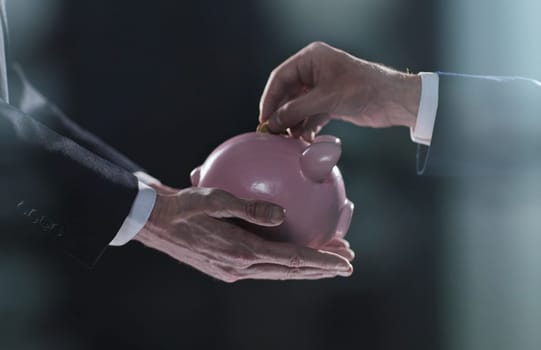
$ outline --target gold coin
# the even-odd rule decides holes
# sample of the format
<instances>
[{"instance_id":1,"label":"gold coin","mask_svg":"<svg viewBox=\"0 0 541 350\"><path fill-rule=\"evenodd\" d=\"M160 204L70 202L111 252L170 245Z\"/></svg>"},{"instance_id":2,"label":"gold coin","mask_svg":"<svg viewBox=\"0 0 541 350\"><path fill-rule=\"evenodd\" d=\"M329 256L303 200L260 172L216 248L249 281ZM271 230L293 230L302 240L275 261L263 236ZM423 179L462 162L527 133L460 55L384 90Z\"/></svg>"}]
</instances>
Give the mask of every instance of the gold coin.
<instances>
[{"instance_id":1,"label":"gold coin","mask_svg":"<svg viewBox=\"0 0 541 350\"><path fill-rule=\"evenodd\" d=\"M261 123L257 126L256 131L256 132L265 133L270 133L270 131L268 127L268 121Z\"/></svg>"}]
</instances>

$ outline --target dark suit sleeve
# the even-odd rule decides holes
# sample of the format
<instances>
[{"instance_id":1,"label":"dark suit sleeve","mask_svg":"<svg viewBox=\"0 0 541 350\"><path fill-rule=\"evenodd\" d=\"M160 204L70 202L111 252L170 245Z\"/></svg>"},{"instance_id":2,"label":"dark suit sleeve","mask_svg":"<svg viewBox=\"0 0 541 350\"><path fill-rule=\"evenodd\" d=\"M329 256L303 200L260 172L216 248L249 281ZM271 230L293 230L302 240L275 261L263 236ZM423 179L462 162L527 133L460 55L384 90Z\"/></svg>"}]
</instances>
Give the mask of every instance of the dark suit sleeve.
<instances>
[{"instance_id":1,"label":"dark suit sleeve","mask_svg":"<svg viewBox=\"0 0 541 350\"><path fill-rule=\"evenodd\" d=\"M69 138L54 131L17 108L0 101L0 209L7 220L15 220L18 227L23 227L24 234L32 234L49 237L69 253L88 265L92 266L118 231L128 214L137 193L137 180L130 172L91 152Z\"/></svg>"},{"instance_id":2,"label":"dark suit sleeve","mask_svg":"<svg viewBox=\"0 0 541 350\"><path fill-rule=\"evenodd\" d=\"M541 83L534 80L522 78L486 77L439 73L439 92L438 109L430 147L419 146L417 157L417 166L419 174L432 175L496 175L537 174L541 173Z\"/></svg>"},{"instance_id":3,"label":"dark suit sleeve","mask_svg":"<svg viewBox=\"0 0 541 350\"><path fill-rule=\"evenodd\" d=\"M70 119L56 106L50 102L33 86L29 82L26 78L20 66L15 64L9 71L10 96L11 104L57 133L70 139L95 154L113 163L130 172L143 171L141 167L116 150L115 149L75 123Z\"/></svg>"}]
</instances>

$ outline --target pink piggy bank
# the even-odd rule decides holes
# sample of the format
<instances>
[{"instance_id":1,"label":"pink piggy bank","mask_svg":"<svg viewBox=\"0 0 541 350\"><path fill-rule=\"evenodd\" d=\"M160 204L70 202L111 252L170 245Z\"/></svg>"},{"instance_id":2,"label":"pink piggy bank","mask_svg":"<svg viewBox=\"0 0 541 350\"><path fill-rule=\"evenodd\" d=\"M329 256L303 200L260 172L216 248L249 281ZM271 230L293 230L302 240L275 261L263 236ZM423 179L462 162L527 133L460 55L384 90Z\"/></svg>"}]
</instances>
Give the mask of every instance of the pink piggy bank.
<instances>
[{"instance_id":1,"label":"pink piggy bank","mask_svg":"<svg viewBox=\"0 0 541 350\"><path fill-rule=\"evenodd\" d=\"M343 237L349 228L354 206L346 197L344 182L336 164L341 154L341 141L333 136L318 136L312 145L301 140L281 135L275 135L264 133L246 133L229 139L214 150L202 165L192 171L191 178L193 186L218 188L229 192L240 198L263 200L278 204L286 209L286 219L280 226L269 228L251 227L251 231L271 240L284 241L314 248L320 248L335 237Z\"/></svg>"}]
</instances>

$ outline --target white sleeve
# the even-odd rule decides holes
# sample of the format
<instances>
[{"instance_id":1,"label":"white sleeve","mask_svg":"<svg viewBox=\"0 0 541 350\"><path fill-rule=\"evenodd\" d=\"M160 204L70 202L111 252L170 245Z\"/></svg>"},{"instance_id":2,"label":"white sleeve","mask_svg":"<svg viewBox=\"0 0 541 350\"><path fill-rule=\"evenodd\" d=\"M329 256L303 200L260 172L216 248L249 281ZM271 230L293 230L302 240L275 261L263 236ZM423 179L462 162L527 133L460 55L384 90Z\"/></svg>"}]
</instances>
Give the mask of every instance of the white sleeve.
<instances>
[{"instance_id":1,"label":"white sleeve","mask_svg":"<svg viewBox=\"0 0 541 350\"><path fill-rule=\"evenodd\" d=\"M421 72L419 74L421 78L421 97L415 127L410 129L411 140L416 143L430 146L435 122L438 105L439 77L437 73L431 73Z\"/></svg>"},{"instance_id":2,"label":"white sleeve","mask_svg":"<svg viewBox=\"0 0 541 350\"><path fill-rule=\"evenodd\" d=\"M154 184L161 184L161 182L157 179L142 171L138 171L132 174L137 177L139 181L143 182L145 184L150 186Z\"/></svg>"},{"instance_id":3,"label":"white sleeve","mask_svg":"<svg viewBox=\"0 0 541 350\"><path fill-rule=\"evenodd\" d=\"M109 245L114 246L122 246L128 242L137 235L147 222L154 207L157 195L155 190L139 180L138 185L139 189L128 216L124 221L119 231Z\"/></svg>"}]
</instances>

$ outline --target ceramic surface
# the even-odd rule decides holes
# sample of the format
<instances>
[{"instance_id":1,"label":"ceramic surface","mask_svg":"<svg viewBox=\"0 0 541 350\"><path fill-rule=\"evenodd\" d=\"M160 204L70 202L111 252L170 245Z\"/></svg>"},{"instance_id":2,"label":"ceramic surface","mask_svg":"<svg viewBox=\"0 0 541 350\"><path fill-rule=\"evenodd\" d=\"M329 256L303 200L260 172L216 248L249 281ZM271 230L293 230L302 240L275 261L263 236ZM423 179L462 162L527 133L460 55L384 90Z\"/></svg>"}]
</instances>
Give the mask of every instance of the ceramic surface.
<instances>
[{"instance_id":1,"label":"ceramic surface","mask_svg":"<svg viewBox=\"0 0 541 350\"><path fill-rule=\"evenodd\" d=\"M341 144L339 139L326 135L317 137L313 144L285 136L260 133L247 133L232 138L217 147L209 156L203 165L193 170L191 177L193 186L221 188L243 199L260 199L278 204L286 209L286 218L283 224L274 228L250 227L251 231L260 234L266 239L290 242L315 248L320 247L336 236L344 236L349 227L353 211L353 203L346 198L345 188L341 174L336 164L341 154Z\"/></svg>"}]
</instances>

